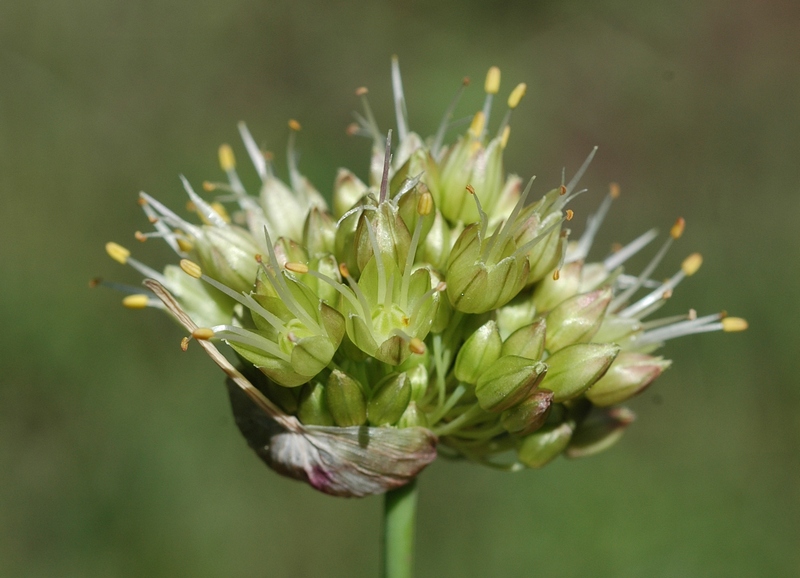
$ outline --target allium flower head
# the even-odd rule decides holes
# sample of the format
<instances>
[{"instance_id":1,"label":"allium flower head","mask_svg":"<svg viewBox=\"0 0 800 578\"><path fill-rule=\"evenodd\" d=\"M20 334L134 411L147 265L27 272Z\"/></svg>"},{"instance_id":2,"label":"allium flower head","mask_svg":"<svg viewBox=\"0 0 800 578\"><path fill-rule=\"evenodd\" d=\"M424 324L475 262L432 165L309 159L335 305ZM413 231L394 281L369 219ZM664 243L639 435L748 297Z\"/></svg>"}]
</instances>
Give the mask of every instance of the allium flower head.
<instances>
[{"instance_id":1,"label":"allium flower head","mask_svg":"<svg viewBox=\"0 0 800 578\"><path fill-rule=\"evenodd\" d=\"M484 103L452 145L446 143L457 101L469 82L463 83L434 136L425 139L410 130L397 59L391 63L397 131L381 132L368 103L366 88L357 90L365 110L347 132L369 137L373 144L366 183L349 170L339 170L328 202L300 172L295 151L300 125L290 120L288 181L281 180L268 152L261 150L243 123L238 131L262 188L255 195L244 190L232 147L220 146L219 158L227 183L204 183L202 196L182 178L194 215L181 216L143 192L139 201L154 231L135 234L138 241L161 237L176 253L175 262L158 271L132 258L128 249L109 242L108 255L145 275L147 291L107 283L130 294L122 302L130 308L157 307L169 311L189 332L182 346L196 339L227 375L235 420L251 446L273 469L333 495L362 497L404 485L439 454L510 470L541 467L562 454L571 457L593 455L616 442L635 416L621 404L650 385L672 362L653 353L667 340L695 333L744 330L746 322L720 313L697 317L695 312L652 319L681 281L701 268L701 255L689 254L676 273L663 282L652 278L671 245L681 237L685 224L679 218L643 270L628 273L623 265L658 237L653 228L599 261L588 261L597 231L620 190L614 183L577 240L570 240L571 200L586 191L577 187L593 156L594 149L570 181L558 184L533 203L534 183L503 172L503 152L510 139L510 116L525 94L525 83L511 90L500 125L493 125L492 108L501 88L499 68L487 73ZM216 349L216 343L226 343L238 358L238 369Z\"/></svg>"}]
</instances>

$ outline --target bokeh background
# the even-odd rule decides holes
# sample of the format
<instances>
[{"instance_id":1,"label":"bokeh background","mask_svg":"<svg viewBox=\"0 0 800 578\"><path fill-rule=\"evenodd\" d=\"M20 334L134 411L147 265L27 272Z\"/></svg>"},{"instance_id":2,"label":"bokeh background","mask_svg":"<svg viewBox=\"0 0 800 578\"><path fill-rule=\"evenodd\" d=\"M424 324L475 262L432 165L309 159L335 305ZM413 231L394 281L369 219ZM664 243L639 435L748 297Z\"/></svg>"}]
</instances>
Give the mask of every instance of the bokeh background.
<instances>
[{"instance_id":1,"label":"bokeh background","mask_svg":"<svg viewBox=\"0 0 800 578\"><path fill-rule=\"evenodd\" d=\"M483 74L494 63L503 69L503 94L520 81L528 82L529 93L516 113L506 158L508 170L537 177L541 192L575 169L594 144L601 148L584 182L593 191L574 204L580 223L614 180L624 191L601 235L598 250L684 215L688 231L660 271L666 277L691 250L704 253L705 267L679 289L667 310L729 311L748 318L752 327L744 334L695 336L667 345L675 366L633 404L640 418L618 445L605 455L512 475L440 460L421 475L417 576L772 577L800 575L800 411L798 375L800 164L800 4L792 0L639 2L630 0L516 2L442 1L218 1L4 0L0 11L0 576L84 577L183 576L377 576L381 499L336 500L274 474L252 455L233 424L219 370L196 348L180 352L181 330L157 311L125 311L115 293L86 287L94 275L135 283L138 276L106 258L102 245L110 239L133 246L132 232L147 225L135 202L140 189L178 208L186 202L177 175L182 172L194 183L222 177L215 158L219 142L232 142L243 160L235 125L242 118L282 164L290 117L300 120L301 169L323 190L328 192L338 166L348 166L365 177L370 142L343 134L358 103L353 89L366 84L382 127L391 127L389 63L393 53L400 55L412 127L429 135L463 76L475 79L459 110L466 115L480 105ZM157 265L169 255L156 242L133 247L141 259Z\"/></svg>"}]
</instances>

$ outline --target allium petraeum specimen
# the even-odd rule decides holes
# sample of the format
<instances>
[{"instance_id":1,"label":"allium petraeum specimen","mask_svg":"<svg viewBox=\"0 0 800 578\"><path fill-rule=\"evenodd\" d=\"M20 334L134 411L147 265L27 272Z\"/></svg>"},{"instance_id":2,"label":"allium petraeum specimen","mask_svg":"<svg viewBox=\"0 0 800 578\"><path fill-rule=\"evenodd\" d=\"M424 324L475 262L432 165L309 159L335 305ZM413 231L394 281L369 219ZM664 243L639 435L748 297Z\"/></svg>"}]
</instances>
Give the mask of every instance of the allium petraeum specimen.
<instances>
[{"instance_id":1,"label":"allium petraeum specimen","mask_svg":"<svg viewBox=\"0 0 800 578\"><path fill-rule=\"evenodd\" d=\"M746 321L719 313L699 317L693 313L650 319L682 280L698 271L703 258L697 253L687 256L676 273L663 282L652 278L658 266L685 226L679 218L646 267L630 274L623 265L658 237L652 229L598 261L587 261L596 234L619 189L613 184L577 240L566 226L574 214L567 206L581 192L577 186L595 151L572 177L533 202L532 184L503 171L503 152L509 140L511 115L527 90L523 83L511 90L500 124L490 129L490 114L500 86L500 69L491 68L485 80L485 103L452 144L444 144L464 81L434 136L424 139L409 129L398 61L392 66L397 132L381 133L362 88L357 91L365 110L348 132L369 137L373 144L367 183L343 168L335 179L330 202L299 172L295 143L300 124L289 121L288 184L278 178L269 153L261 150L244 124L238 125L245 148L262 185L255 197L244 189L230 145L220 146L219 156L226 183L204 183L202 196L183 178L193 215L181 216L143 192L139 201L154 230L135 234L138 241L159 237L175 251L176 261L159 272L139 262L122 245L108 243L107 254L147 276L145 292L114 285L131 293L122 301L128 308L164 307L190 332L182 347L195 338L226 373L237 423L253 449L274 469L332 495L362 497L408 484L438 454L510 470L541 467L562 454L572 458L596 454L615 443L635 417L623 403L649 386L672 362L654 353L669 339L702 332L743 330ZM232 349L238 368L215 348L222 341Z\"/></svg>"}]
</instances>

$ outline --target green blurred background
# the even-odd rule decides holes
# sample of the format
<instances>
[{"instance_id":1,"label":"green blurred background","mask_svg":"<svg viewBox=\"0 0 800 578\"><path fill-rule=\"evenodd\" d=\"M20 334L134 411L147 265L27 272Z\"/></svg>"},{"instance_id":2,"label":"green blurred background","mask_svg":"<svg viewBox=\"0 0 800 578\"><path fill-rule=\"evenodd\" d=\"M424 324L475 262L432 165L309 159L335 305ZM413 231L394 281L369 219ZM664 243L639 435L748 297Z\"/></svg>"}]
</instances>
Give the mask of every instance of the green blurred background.
<instances>
[{"instance_id":1,"label":"green blurred background","mask_svg":"<svg viewBox=\"0 0 800 578\"><path fill-rule=\"evenodd\" d=\"M0 576L155 576L377 576L381 499L333 499L272 473L249 451L233 423L219 370L196 348L180 353L181 330L157 311L125 311L114 292L86 289L91 276L136 282L138 276L106 258L102 245L110 239L133 246L132 232L147 225L135 201L140 189L177 208L185 203L178 173L196 183L221 177L215 150L230 141L243 161L235 124L242 118L282 164L289 117L300 120L301 169L326 193L340 165L366 176L369 142L343 135L358 102L352 91L366 84L382 127L391 126L389 63L392 53L400 55L412 127L430 135L463 75L475 79L460 108L465 115L480 106L483 74L493 63L503 68L503 95L522 80L530 91L515 115L506 160L508 170L538 177L539 191L559 182L561 167L573 172L595 143L601 150L583 182L595 192L575 202L577 228L613 179L624 191L599 239L598 251L683 214L689 226L659 273L667 276L691 250L704 253L706 266L678 290L667 312L727 310L748 318L752 327L745 334L696 336L670 343L665 351L676 365L633 404L640 418L619 445L599 458L557 462L543 470L505 474L469 465L438 461L421 476L417 576L679 577L800 576L798 325L800 181L800 4L792 0L639 2L632 0L517 2L196 1L5 0L0 7L0 479ZM133 247L143 260L157 265L169 256L165 248L151 243Z\"/></svg>"}]
</instances>

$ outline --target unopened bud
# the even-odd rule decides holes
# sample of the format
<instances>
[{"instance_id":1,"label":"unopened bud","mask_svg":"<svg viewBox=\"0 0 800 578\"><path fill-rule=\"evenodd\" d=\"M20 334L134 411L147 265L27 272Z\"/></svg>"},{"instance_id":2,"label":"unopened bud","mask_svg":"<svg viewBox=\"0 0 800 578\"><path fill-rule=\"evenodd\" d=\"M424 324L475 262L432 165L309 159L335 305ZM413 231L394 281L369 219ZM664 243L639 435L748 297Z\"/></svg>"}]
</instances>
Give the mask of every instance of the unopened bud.
<instances>
[{"instance_id":1,"label":"unopened bud","mask_svg":"<svg viewBox=\"0 0 800 578\"><path fill-rule=\"evenodd\" d=\"M533 304L539 312L546 312L551 310L561 303L577 294L581 284L583 265L581 262L570 262L560 269L559 277L556 281L549 275L544 277L540 282L536 284L532 299Z\"/></svg>"},{"instance_id":2,"label":"unopened bud","mask_svg":"<svg viewBox=\"0 0 800 578\"><path fill-rule=\"evenodd\" d=\"M609 448L619 440L627 427L635 420L635 414L627 408L621 407L613 408L595 408L583 422L579 424L574 433L565 452L568 457L572 458L585 457L597 454Z\"/></svg>"},{"instance_id":3,"label":"unopened bud","mask_svg":"<svg viewBox=\"0 0 800 578\"><path fill-rule=\"evenodd\" d=\"M603 376L619 352L619 346L615 344L606 344L591 343L587 344L576 344L568 346L551 355L547 360L549 370L540 387L554 392L553 401L557 403L579 396Z\"/></svg>"},{"instance_id":4,"label":"unopened bud","mask_svg":"<svg viewBox=\"0 0 800 578\"><path fill-rule=\"evenodd\" d=\"M474 332L461 347L456 358L454 373L457 379L466 383L475 384L482 373L488 369L500 356L503 344L495 321L490 320Z\"/></svg>"},{"instance_id":5,"label":"unopened bud","mask_svg":"<svg viewBox=\"0 0 800 578\"><path fill-rule=\"evenodd\" d=\"M671 362L662 358L634 352L621 352L614 361L604 376L597 381L586 393L586 397L596 406L608 406L620 403L641 392L666 369L670 366Z\"/></svg>"},{"instance_id":6,"label":"unopened bud","mask_svg":"<svg viewBox=\"0 0 800 578\"><path fill-rule=\"evenodd\" d=\"M519 329L513 333L504 341L501 352L501 356L512 355L524 357L533 360L537 360L541 359L544 351L545 342L546 324L545 319L541 318L534 322Z\"/></svg>"},{"instance_id":7,"label":"unopened bud","mask_svg":"<svg viewBox=\"0 0 800 578\"><path fill-rule=\"evenodd\" d=\"M334 421L326 402L326 392L324 386L318 382L304 384L298 405L297 416L304 425L334 426Z\"/></svg>"},{"instance_id":8,"label":"unopened bud","mask_svg":"<svg viewBox=\"0 0 800 578\"><path fill-rule=\"evenodd\" d=\"M375 426L392 425L397 423L407 408L411 397L412 390L410 381L405 373L396 373L389 375L378 383L367 406L367 416L370 423Z\"/></svg>"},{"instance_id":9,"label":"unopened bud","mask_svg":"<svg viewBox=\"0 0 800 578\"><path fill-rule=\"evenodd\" d=\"M492 412L501 412L512 407L527 397L530 393L542 380L547 370L547 365L541 362L535 362L526 358L515 356L506 356L497 360L485 371L481 375L476 384L475 392L479 404L484 410Z\"/></svg>"},{"instance_id":10,"label":"unopened bud","mask_svg":"<svg viewBox=\"0 0 800 578\"><path fill-rule=\"evenodd\" d=\"M549 463L564 451L568 444L572 435L572 428L567 422L562 424L543 427L523 439L517 451L518 461L530 468L539 468Z\"/></svg>"},{"instance_id":11,"label":"unopened bud","mask_svg":"<svg viewBox=\"0 0 800 578\"><path fill-rule=\"evenodd\" d=\"M535 431L543 426L549 414L553 396L552 392L545 390L535 390L529 397L521 402L517 405L505 411L501 415L501 422L504 428L509 432L518 435L526 435Z\"/></svg>"},{"instance_id":12,"label":"unopened bud","mask_svg":"<svg viewBox=\"0 0 800 578\"><path fill-rule=\"evenodd\" d=\"M400 428L419 427L428 427L429 423L426 414L420 410L415 402L411 401L396 425Z\"/></svg>"},{"instance_id":13,"label":"unopened bud","mask_svg":"<svg viewBox=\"0 0 800 578\"><path fill-rule=\"evenodd\" d=\"M354 207L367 192L369 188L358 177L349 170L340 168L338 172L334 183L332 203L333 213L337 219L349 210Z\"/></svg>"},{"instance_id":14,"label":"unopened bud","mask_svg":"<svg viewBox=\"0 0 800 578\"><path fill-rule=\"evenodd\" d=\"M571 344L589 341L599 328L602 322L607 307L612 297L611 288L605 288L588 293L577 295L568 299L553 309L547 316L547 329L546 348L553 353Z\"/></svg>"},{"instance_id":15,"label":"unopened bud","mask_svg":"<svg viewBox=\"0 0 800 578\"><path fill-rule=\"evenodd\" d=\"M358 426L366 423L366 400L361 385L355 380L340 370L336 369L331 372L325 389L328 408L336 425L340 427Z\"/></svg>"}]
</instances>

